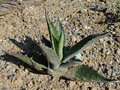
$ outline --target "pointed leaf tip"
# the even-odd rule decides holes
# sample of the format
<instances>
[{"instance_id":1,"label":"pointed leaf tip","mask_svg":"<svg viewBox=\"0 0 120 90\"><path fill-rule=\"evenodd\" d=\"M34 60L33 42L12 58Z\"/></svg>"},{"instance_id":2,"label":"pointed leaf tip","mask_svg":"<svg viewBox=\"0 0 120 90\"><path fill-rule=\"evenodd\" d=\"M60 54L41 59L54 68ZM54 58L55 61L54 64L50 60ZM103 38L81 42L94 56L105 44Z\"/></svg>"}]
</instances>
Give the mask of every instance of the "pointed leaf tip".
<instances>
[{"instance_id":1,"label":"pointed leaf tip","mask_svg":"<svg viewBox=\"0 0 120 90\"><path fill-rule=\"evenodd\" d=\"M69 69L65 76L67 78L74 80L88 81L101 82L113 81L110 79L108 79L101 75L95 70L91 67L89 67L86 65L80 65Z\"/></svg>"},{"instance_id":2,"label":"pointed leaf tip","mask_svg":"<svg viewBox=\"0 0 120 90\"><path fill-rule=\"evenodd\" d=\"M63 59L63 62L66 62L71 58L80 52L81 52L86 49L86 48L92 44L94 43L92 42L95 42L100 39L105 37L110 33L102 33L104 34L99 34L91 35L85 38L79 42L77 43L66 52Z\"/></svg>"},{"instance_id":3,"label":"pointed leaf tip","mask_svg":"<svg viewBox=\"0 0 120 90\"><path fill-rule=\"evenodd\" d=\"M20 60L29 65L36 69L36 70L47 69L47 67L46 66L35 61L31 58L30 59L27 55L17 54L11 54L11 56L12 56L19 59Z\"/></svg>"},{"instance_id":4,"label":"pointed leaf tip","mask_svg":"<svg viewBox=\"0 0 120 90\"><path fill-rule=\"evenodd\" d=\"M58 55L60 60L58 61L61 62L63 57L63 53L64 41L64 32L62 30L60 37L58 47Z\"/></svg>"},{"instance_id":5,"label":"pointed leaf tip","mask_svg":"<svg viewBox=\"0 0 120 90\"><path fill-rule=\"evenodd\" d=\"M48 28L50 35L51 41L52 39L52 34L53 36L56 40L59 40L59 35L57 30L56 29L56 28L53 23L47 15L47 13L45 13L46 15L46 19Z\"/></svg>"}]
</instances>

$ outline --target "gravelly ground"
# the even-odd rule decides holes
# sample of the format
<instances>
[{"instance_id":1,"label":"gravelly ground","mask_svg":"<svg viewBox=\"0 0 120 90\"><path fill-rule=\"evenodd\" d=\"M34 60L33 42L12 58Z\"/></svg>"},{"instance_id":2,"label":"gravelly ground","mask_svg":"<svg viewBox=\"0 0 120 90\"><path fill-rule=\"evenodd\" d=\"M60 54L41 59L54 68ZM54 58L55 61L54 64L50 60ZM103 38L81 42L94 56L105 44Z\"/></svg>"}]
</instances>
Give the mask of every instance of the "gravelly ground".
<instances>
[{"instance_id":1,"label":"gravelly ground","mask_svg":"<svg viewBox=\"0 0 120 90\"><path fill-rule=\"evenodd\" d=\"M117 81L118 82L103 83L89 82L73 81L69 81L62 79L60 79L57 77L52 78L51 76L42 74L34 70L29 68L29 66L28 66L22 62L14 59L15 58L7 57L6 59L0 58L0 89L3 90L120 90L120 29L120 22L115 20L115 15L117 11L116 4L116 3L109 0L55 0L46 0L45 2L40 5L35 7L36 6L27 7L21 11L8 14L0 17L0 55L4 55L3 51L12 52L21 52L22 50L15 45L11 40L11 39L15 39L19 44L18 45L23 49L27 49L25 50L30 51L25 47L29 45L24 46L19 42L25 42L26 38L26 36L29 36L34 39L38 41L39 41L39 38L40 32L47 37L48 37L47 27L45 19L44 11L44 7L49 11L49 15L54 22L56 21L58 16L59 16L64 26L67 36L68 43L69 45L73 45L77 42L81 40L85 37L89 35L98 33L107 32L111 31L113 33L107 37L98 41L92 46L83 52L82 51L82 56L81 61L86 64L87 64L100 72L100 73L109 78L116 79ZM29 42L27 41L27 43L31 43Z\"/></svg>"}]
</instances>

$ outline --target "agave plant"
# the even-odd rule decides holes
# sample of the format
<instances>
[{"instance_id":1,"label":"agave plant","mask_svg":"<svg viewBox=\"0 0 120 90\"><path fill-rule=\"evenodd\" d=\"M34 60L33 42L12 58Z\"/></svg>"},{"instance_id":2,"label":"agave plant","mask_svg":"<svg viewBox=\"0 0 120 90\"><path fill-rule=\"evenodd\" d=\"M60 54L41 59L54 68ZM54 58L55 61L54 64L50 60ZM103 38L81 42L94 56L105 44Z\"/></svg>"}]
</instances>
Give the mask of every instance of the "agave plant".
<instances>
[{"instance_id":1,"label":"agave plant","mask_svg":"<svg viewBox=\"0 0 120 90\"><path fill-rule=\"evenodd\" d=\"M64 44L66 43L65 37L65 33L61 23L58 19L58 22L56 26L55 27L53 23L47 15L46 13L46 19L49 33L50 37L50 40L47 39L43 36L41 36L41 39L42 43L38 45L38 49L35 54L36 55L31 55L30 58L28 55L18 54L13 54L11 55L21 60L31 66L38 70L45 70L48 74L53 76L55 75L60 76L73 80L91 81L98 81L96 82L103 81L111 81L111 79L108 79L106 78L91 67L90 67L87 65L82 64L80 60L78 59L72 58L76 55L80 53L84 50L94 42L95 42L100 39L107 36L109 33L98 34L92 35L89 36L77 43L75 45L68 49L65 48L68 47ZM42 54L46 59L47 63L48 64L41 63L44 62L44 59L38 57ZM35 56L35 58L33 57ZM42 50L42 53L41 52Z\"/></svg>"}]
</instances>

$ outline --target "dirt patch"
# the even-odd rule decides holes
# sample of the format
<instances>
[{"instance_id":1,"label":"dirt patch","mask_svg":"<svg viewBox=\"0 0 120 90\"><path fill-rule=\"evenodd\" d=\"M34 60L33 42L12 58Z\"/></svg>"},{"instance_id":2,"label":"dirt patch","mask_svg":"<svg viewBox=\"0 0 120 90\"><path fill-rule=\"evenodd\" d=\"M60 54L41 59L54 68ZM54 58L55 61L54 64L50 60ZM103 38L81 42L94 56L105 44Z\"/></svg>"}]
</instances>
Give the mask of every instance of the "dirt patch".
<instances>
[{"instance_id":1,"label":"dirt patch","mask_svg":"<svg viewBox=\"0 0 120 90\"><path fill-rule=\"evenodd\" d=\"M109 0L54 0L46 0L45 2L38 6L31 6L24 8L24 9L17 12L13 12L2 16L0 16L0 55L4 55L3 51L16 52L21 52L22 50L15 45L11 40L11 39L15 39L21 46L22 47L28 51L30 51L23 45L19 43L21 42L25 42L26 40L26 36L28 36L37 41L39 41L40 37L40 33L47 37L48 39L48 34L47 27L45 19L44 8L45 7L49 13L50 18L55 22L56 22L58 16L59 16L65 29L67 37L68 44L72 46L73 45L87 36L93 34L107 32L112 32L112 34L105 38L100 40L97 42L92 46L83 52L82 51L82 56L81 61L86 64L87 64L97 70L106 77L118 80L118 82L102 83L88 82L74 81L70 81L62 79L57 78L59 77L54 77L54 78L49 75L45 75L38 72L33 69L31 69L25 64L24 63L14 59L15 58L11 58L4 60L0 59L0 89L3 90L119 90L120 88L120 42L119 38L120 38L119 32L120 22L115 20L116 17L115 17L118 9L116 7L116 3Z\"/></svg>"}]
</instances>

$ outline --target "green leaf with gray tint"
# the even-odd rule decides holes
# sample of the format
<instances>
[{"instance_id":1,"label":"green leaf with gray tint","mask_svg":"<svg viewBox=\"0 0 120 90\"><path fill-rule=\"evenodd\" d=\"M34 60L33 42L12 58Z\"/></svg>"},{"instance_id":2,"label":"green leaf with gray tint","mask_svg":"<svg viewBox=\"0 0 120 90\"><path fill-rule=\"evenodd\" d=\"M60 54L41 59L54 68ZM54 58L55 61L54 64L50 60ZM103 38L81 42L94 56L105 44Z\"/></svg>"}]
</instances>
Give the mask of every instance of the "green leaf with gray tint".
<instances>
[{"instance_id":1,"label":"green leaf with gray tint","mask_svg":"<svg viewBox=\"0 0 120 90\"><path fill-rule=\"evenodd\" d=\"M57 31L55 26L54 26L52 22L47 15L47 12L46 15L46 19L49 33L50 34L50 38L52 45L53 50L57 51L56 52L57 54L58 46L59 36L58 31Z\"/></svg>"},{"instance_id":2,"label":"green leaf with gray tint","mask_svg":"<svg viewBox=\"0 0 120 90\"><path fill-rule=\"evenodd\" d=\"M91 35L89 36L77 43L65 53L63 60L63 62L66 62L71 58L80 52L81 52L91 45L92 44L98 40L107 36L109 33L105 33L103 34L99 34Z\"/></svg>"},{"instance_id":3,"label":"green leaf with gray tint","mask_svg":"<svg viewBox=\"0 0 120 90\"><path fill-rule=\"evenodd\" d=\"M95 70L93 68L86 65L78 65L80 66L76 66L71 68L66 72L68 73L65 73L64 77L68 78L72 80L76 80L87 81L93 81L100 82L109 81L113 81L109 79L108 79L101 75Z\"/></svg>"},{"instance_id":4,"label":"green leaf with gray tint","mask_svg":"<svg viewBox=\"0 0 120 90\"><path fill-rule=\"evenodd\" d=\"M52 48L47 47L43 45L40 45L41 49L42 49L43 53L48 61L49 62L53 65L53 68L58 68L60 64L58 61L59 59L57 55L53 49L52 51Z\"/></svg>"},{"instance_id":5,"label":"green leaf with gray tint","mask_svg":"<svg viewBox=\"0 0 120 90\"><path fill-rule=\"evenodd\" d=\"M64 44L64 47L66 42L65 39L65 34L64 29L62 25L62 24L58 18L58 24L57 22L56 28L58 32L60 38L62 31L64 36L63 35L64 38L64 42L63 40Z\"/></svg>"},{"instance_id":6,"label":"green leaf with gray tint","mask_svg":"<svg viewBox=\"0 0 120 90\"><path fill-rule=\"evenodd\" d=\"M48 28L50 35L50 39L52 36L52 34L57 41L59 40L59 36L58 31L57 31L55 26L54 26L52 22L48 17L46 14L46 19Z\"/></svg>"},{"instance_id":7,"label":"green leaf with gray tint","mask_svg":"<svg viewBox=\"0 0 120 90\"><path fill-rule=\"evenodd\" d=\"M61 64L59 68L59 70L63 71L68 70L68 68L79 65L82 65L81 61L78 59L74 59L66 63Z\"/></svg>"},{"instance_id":8,"label":"green leaf with gray tint","mask_svg":"<svg viewBox=\"0 0 120 90\"><path fill-rule=\"evenodd\" d=\"M52 44L52 48L56 53L57 55L58 53L58 41L54 38L53 34L51 38L52 38L52 42L51 40Z\"/></svg>"},{"instance_id":9,"label":"green leaf with gray tint","mask_svg":"<svg viewBox=\"0 0 120 90\"><path fill-rule=\"evenodd\" d=\"M13 54L11 55L19 59L25 63L33 67L38 70L41 70L43 67L43 69L47 69L47 67L41 64L40 64L32 59L33 58L29 58L27 55L17 54Z\"/></svg>"},{"instance_id":10,"label":"green leaf with gray tint","mask_svg":"<svg viewBox=\"0 0 120 90\"><path fill-rule=\"evenodd\" d=\"M64 41L64 32L62 30L60 37L60 39L58 45L58 50L59 62L61 62L63 57L63 53Z\"/></svg>"},{"instance_id":11,"label":"green leaf with gray tint","mask_svg":"<svg viewBox=\"0 0 120 90\"><path fill-rule=\"evenodd\" d=\"M53 76L60 76L64 73L63 72L56 70L58 71L48 68L47 73Z\"/></svg>"},{"instance_id":12,"label":"green leaf with gray tint","mask_svg":"<svg viewBox=\"0 0 120 90\"><path fill-rule=\"evenodd\" d=\"M74 59L66 63L61 64L61 68L62 67L70 68L70 67L82 64L80 60L78 59Z\"/></svg>"}]
</instances>

